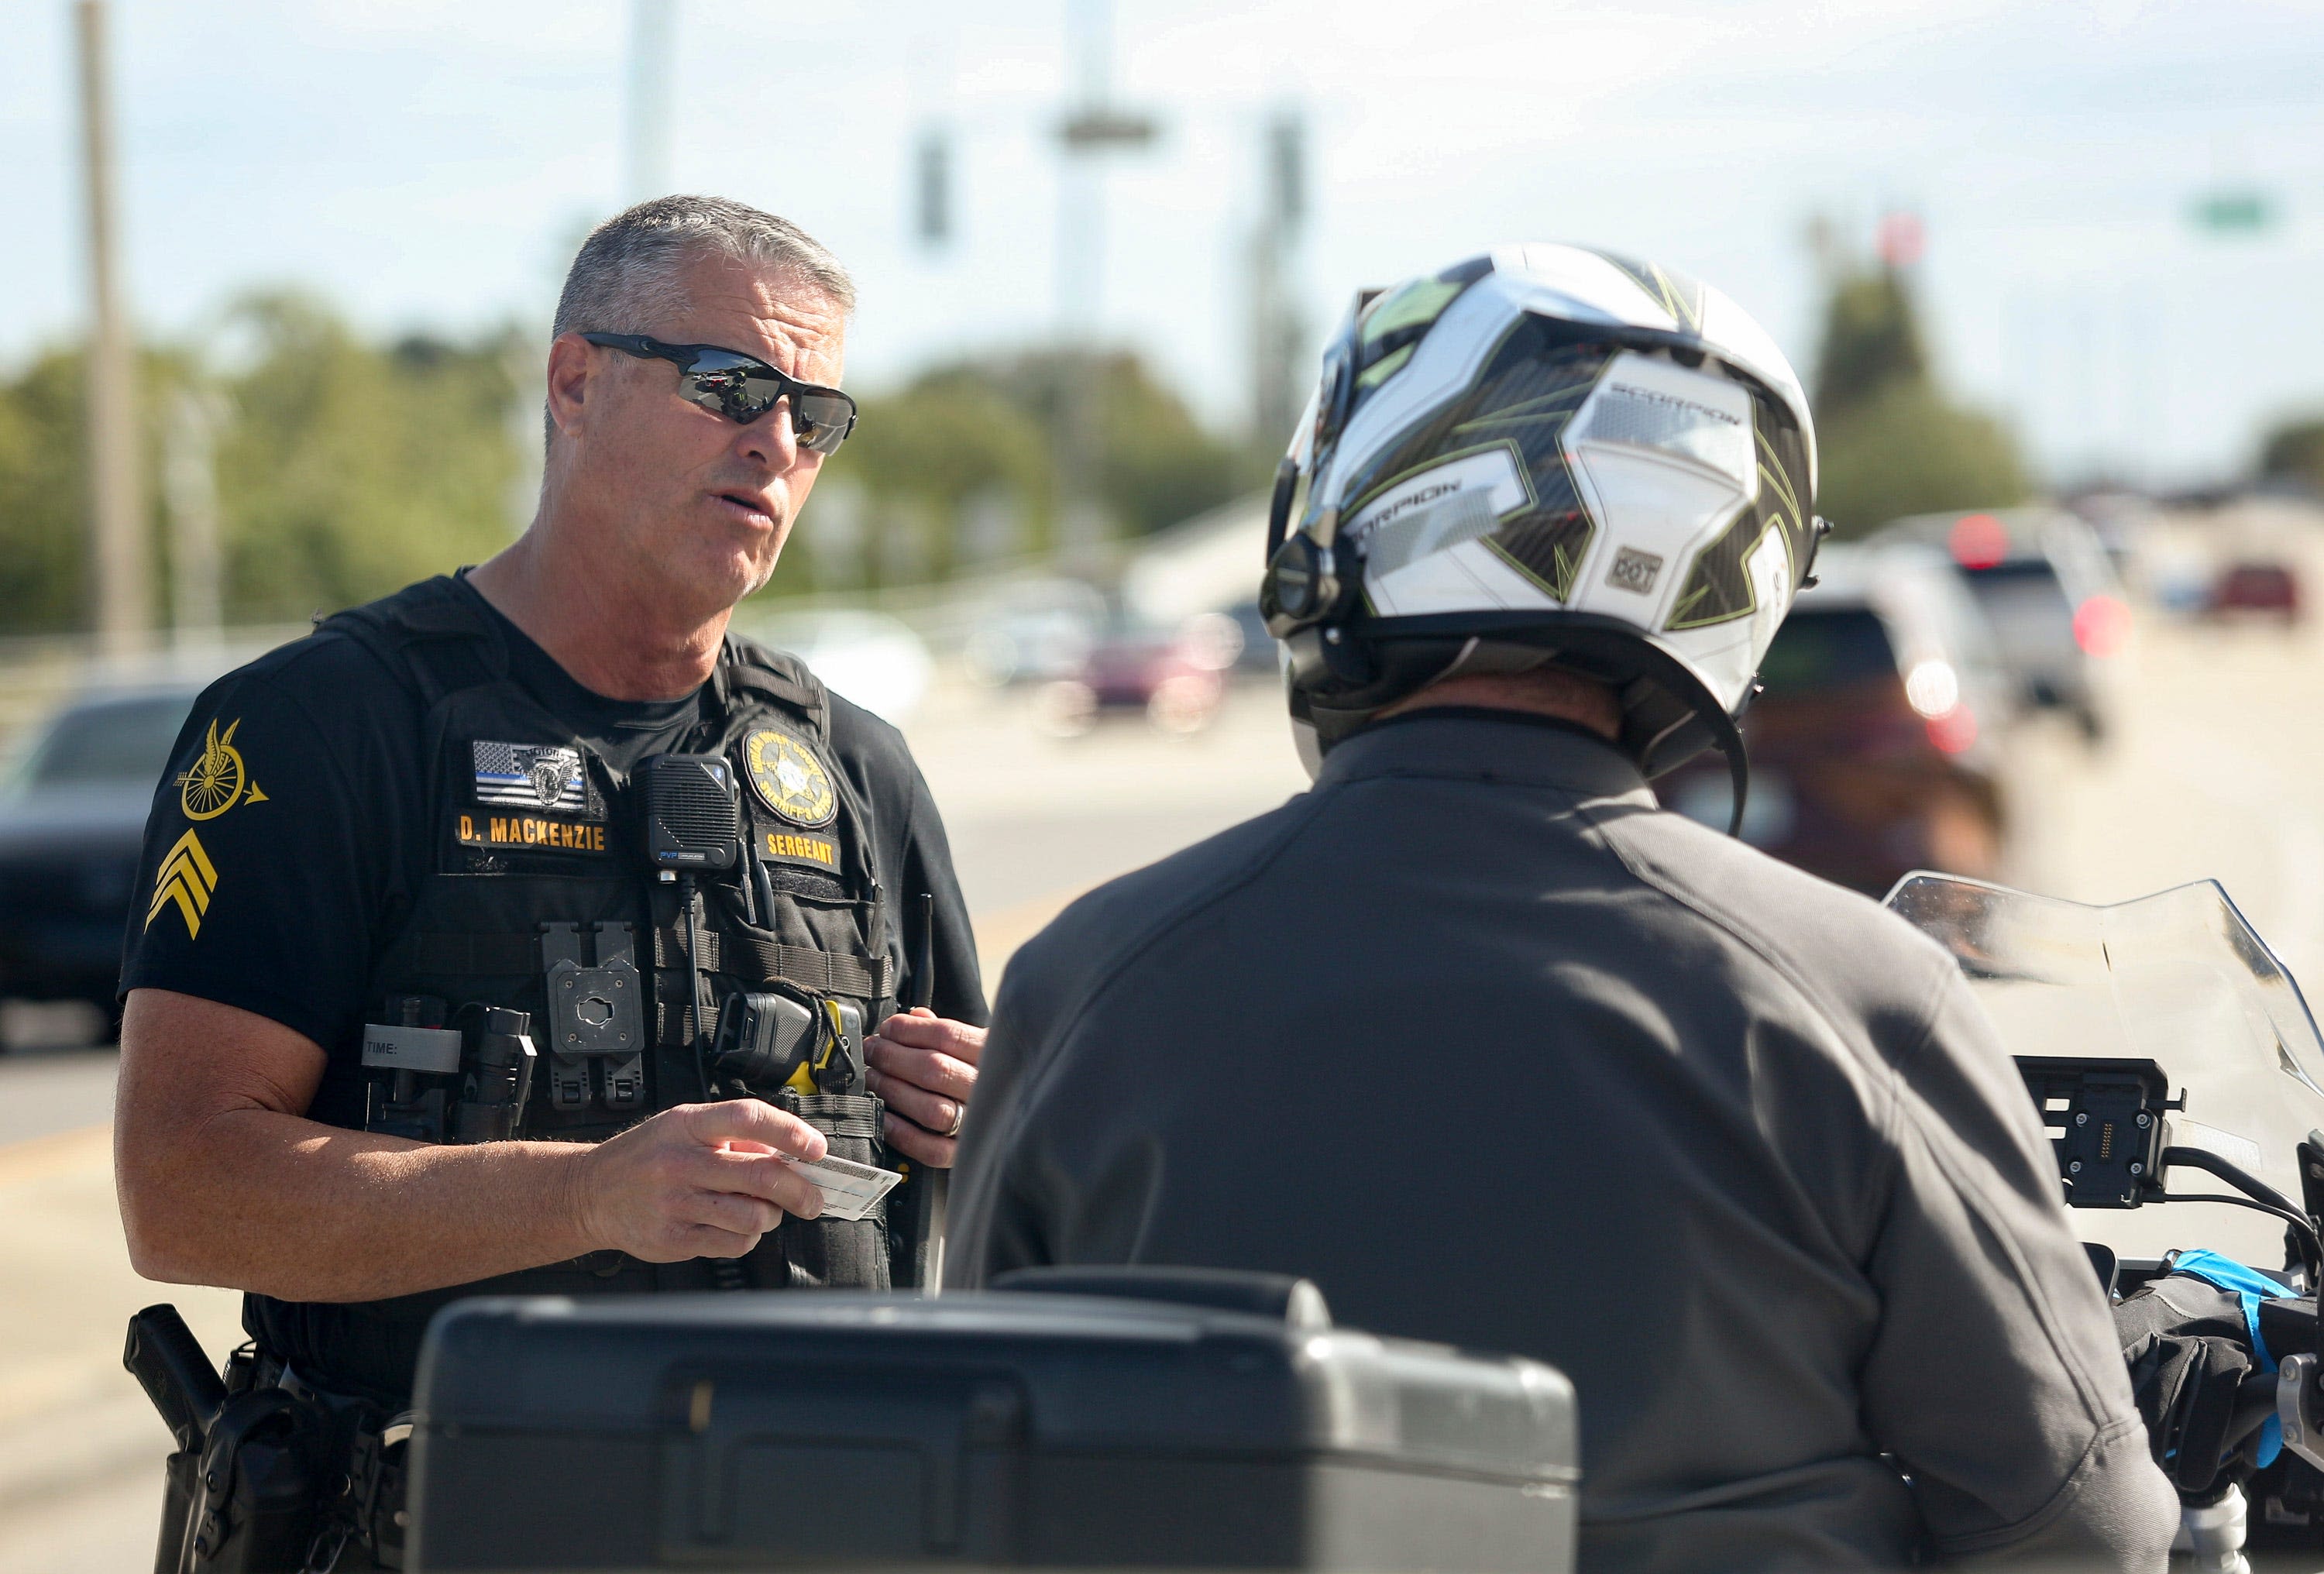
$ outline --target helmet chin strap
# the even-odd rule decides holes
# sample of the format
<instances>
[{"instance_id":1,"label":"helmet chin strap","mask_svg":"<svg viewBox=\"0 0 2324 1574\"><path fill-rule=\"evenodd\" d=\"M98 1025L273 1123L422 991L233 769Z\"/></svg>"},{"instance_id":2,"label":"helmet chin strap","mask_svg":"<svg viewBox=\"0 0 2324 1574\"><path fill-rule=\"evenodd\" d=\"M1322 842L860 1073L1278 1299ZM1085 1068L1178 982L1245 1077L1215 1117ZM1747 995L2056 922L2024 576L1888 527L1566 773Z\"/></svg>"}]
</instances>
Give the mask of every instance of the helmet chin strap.
<instances>
[{"instance_id":1,"label":"helmet chin strap","mask_svg":"<svg viewBox=\"0 0 2324 1574\"><path fill-rule=\"evenodd\" d=\"M1711 742L1725 758L1730 773L1731 811L1727 834L1739 837L1747 805L1749 784L1749 764L1747 748L1735 717L1714 704L1703 704L1687 711L1647 741L1637 752L1642 767L1672 735L1698 721L1711 733Z\"/></svg>"},{"instance_id":2,"label":"helmet chin strap","mask_svg":"<svg viewBox=\"0 0 2324 1574\"><path fill-rule=\"evenodd\" d=\"M1732 789L1732 808L1728 833L1731 837L1739 837L1744 820L1749 785L1749 762L1742 738L1732 719L1721 713L1724 727L1714 726L1715 744L1725 757L1729 769Z\"/></svg>"}]
</instances>

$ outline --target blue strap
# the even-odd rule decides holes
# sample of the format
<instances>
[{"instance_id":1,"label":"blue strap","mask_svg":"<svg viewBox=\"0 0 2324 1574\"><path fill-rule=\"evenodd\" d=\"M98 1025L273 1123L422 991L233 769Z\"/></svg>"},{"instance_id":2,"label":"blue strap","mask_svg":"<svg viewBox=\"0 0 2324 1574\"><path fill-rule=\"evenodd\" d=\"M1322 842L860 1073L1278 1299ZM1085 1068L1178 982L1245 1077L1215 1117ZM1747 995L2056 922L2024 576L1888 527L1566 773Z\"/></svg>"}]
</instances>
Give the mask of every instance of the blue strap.
<instances>
[{"instance_id":1,"label":"blue strap","mask_svg":"<svg viewBox=\"0 0 2324 1574\"><path fill-rule=\"evenodd\" d=\"M2223 1255L2200 1248L2181 1252L2172 1260L2170 1273L2195 1277L2237 1296L2244 1315L2251 1345L2264 1373L2274 1373L2278 1363L2269 1351L2260 1332L2259 1308L2263 1301L2292 1298L2289 1289L2277 1280ZM2271 1414L2260 1431L2256 1464L2264 1468L2277 1458L2282 1449L2281 1418Z\"/></svg>"}]
</instances>

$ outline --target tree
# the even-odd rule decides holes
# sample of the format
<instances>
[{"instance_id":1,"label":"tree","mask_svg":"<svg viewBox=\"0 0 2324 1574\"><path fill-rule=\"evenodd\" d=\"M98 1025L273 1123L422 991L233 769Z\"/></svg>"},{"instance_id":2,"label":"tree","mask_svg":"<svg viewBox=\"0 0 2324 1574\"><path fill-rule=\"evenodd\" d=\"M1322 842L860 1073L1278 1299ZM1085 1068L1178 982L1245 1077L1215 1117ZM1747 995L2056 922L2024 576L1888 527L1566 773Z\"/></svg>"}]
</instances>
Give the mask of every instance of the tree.
<instances>
[{"instance_id":1,"label":"tree","mask_svg":"<svg viewBox=\"0 0 2324 1574\"><path fill-rule=\"evenodd\" d=\"M40 633L67 631L87 625L87 474L83 436L84 416L82 361L75 352L51 351L37 357L16 379L0 389L0 632Z\"/></svg>"},{"instance_id":2,"label":"tree","mask_svg":"<svg viewBox=\"0 0 2324 1574\"><path fill-rule=\"evenodd\" d=\"M1850 272L1837 281L1829 302L1813 393L1821 474L1816 505L1841 537L1863 535L1895 517L1960 508L2001 506L2024 500L2032 487L2015 444L2006 428L1990 416L1952 403L1942 394L1930 365L1910 291L1895 269L1878 267Z\"/></svg>"},{"instance_id":3,"label":"tree","mask_svg":"<svg viewBox=\"0 0 2324 1574\"><path fill-rule=\"evenodd\" d=\"M1872 402L1895 383L1926 384L1931 377L1914 310L1901 277L1893 269L1880 268L1844 276L1836 285L1826 310L1826 324L1816 370L1814 396L1819 413L1835 415Z\"/></svg>"},{"instance_id":4,"label":"tree","mask_svg":"<svg viewBox=\"0 0 2324 1574\"><path fill-rule=\"evenodd\" d=\"M280 290L246 296L229 309L208 357L189 348L148 349L140 363L149 475L157 475L159 419L182 379L198 378L223 396L224 423L214 446L228 620L281 623L361 603L419 578L488 557L511 538L508 501L539 428L515 421L517 343L512 328L460 339L416 334L385 345L364 339L317 298ZM946 577L963 566L960 536L973 525L988 537L996 518L1018 526L999 551L1030 551L1048 543L1055 510L1055 434L1069 380L1056 354L1036 353L935 369L894 395L865 400L858 432L829 464L829 483L866 495L877 581ZM61 349L37 357L0 390L0 634L66 631L88 626L81 357ZM1211 434L1132 354L1105 357L1105 452L1099 480L1103 502L1125 533L1148 532L1216 505L1265 475L1229 443ZM811 507L793 550L812 570L818 539ZM847 584L864 572L852 561L816 580Z\"/></svg>"},{"instance_id":5,"label":"tree","mask_svg":"<svg viewBox=\"0 0 2324 1574\"><path fill-rule=\"evenodd\" d=\"M1208 432L1177 396L1157 380L1140 358L1127 351L1102 354L1097 381L1102 391L1102 448L1097 481L1100 501L1127 534L1144 535L1193 517L1265 482L1277 455L1257 462L1240 446ZM1066 400L1079 396L1081 369L1068 353L1041 350L1001 362L988 374L960 367L936 376L983 375L1006 398L1039 421L1055 444L1061 429Z\"/></svg>"},{"instance_id":6,"label":"tree","mask_svg":"<svg viewBox=\"0 0 2324 1574\"><path fill-rule=\"evenodd\" d=\"M513 389L502 334L464 344L417 336L386 348L364 343L322 303L289 292L249 297L229 311L226 328L245 350L235 372L204 372L191 351L148 348L139 358L146 475L159 477L159 419L185 379L200 375L224 395L227 418L214 446L229 621L279 623L357 603L413 580L489 556L509 538L504 499L520 465L508 419ZM81 355L56 350L37 357L0 392L0 633L64 631L87 627L87 499ZM157 486L152 486L155 550L166 587Z\"/></svg>"},{"instance_id":7,"label":"tree","mask_svg":"<svg viewBox=\"0 0 2324 1574\"><path fill-rule=\"evenodd\" d=\"M2312 417L2282 422L2268 432L2263 439L2259 468L2263 480L2293 484L2324 496L2324 417Z\"/></svg>"},{"instance_id":8,"label":"tree","mask_svg":"<svg viewBox=\"0 0 2324 1574\"><path fill-rule=\"evenodd\" d=\"M1036 420L993 391L923 377L898 394L862 400L855 432L827 463L818 487L861 486L876 514L872 544L881 559L877 578L948 575L959 562L956 529L963 511L982 494L997 492L1010 498L1032 529L1044 530L1051 511L1052 475L1047 436ZM811 560L816 551L816 503L811 500L785 553L787 567L800 548ZM898 531L925 532L929 538L908 555L912 574L899 576L894 535ZM779 586L796 583L788 573L776 581ZM1030 549L1032 540L1019 540L1019 549Z\"/></svg>"},{"instance_id":9,"label":"tree","mask_svg":"<svg viewBox=\"0 0 2324 1574\"><path fill-rule=\"evenodd\" d=\"M922 373L899 393L863 401L856 433L829 464L822 484L861 487L869 502L881 580L898 578L897 564L937 579L961 566L958 531L981 499L1007 496L1024 517L1017 548L1029 551L1052 541L1056 508L1056 453L1067 400L1078 395L1081 368L1058 351L1037 351L942 365ZM1263 483L1271 464L1205 430L1189 409L1131 353L1105 354L1097 371L1103 391L1102 449L1096 479L1102 504L1128 536L1149 533L1204 511ZM811 502L798 541L810 560L816 549ZM899 535L917 538L905 551Z\"/></svg>"},{"instance_id":10,"label":"tree","mask_svg":"<svg viewBox=\"0 0 2324 1574\"><path fill-rule=\"evenodd\" d=\"M281 621L362 603L419 578L489 557L511 538L504 498L519 465L507 418L514 390L501 335L466 345L418 336L384 349L364 345L324 305L295 293L273 293L245 299L230 314L231 326L254 346L247 370L223 382L235 414L217 450L218 486L225 525L227 613L233 621Z\"/></svg>"}]
</instances>

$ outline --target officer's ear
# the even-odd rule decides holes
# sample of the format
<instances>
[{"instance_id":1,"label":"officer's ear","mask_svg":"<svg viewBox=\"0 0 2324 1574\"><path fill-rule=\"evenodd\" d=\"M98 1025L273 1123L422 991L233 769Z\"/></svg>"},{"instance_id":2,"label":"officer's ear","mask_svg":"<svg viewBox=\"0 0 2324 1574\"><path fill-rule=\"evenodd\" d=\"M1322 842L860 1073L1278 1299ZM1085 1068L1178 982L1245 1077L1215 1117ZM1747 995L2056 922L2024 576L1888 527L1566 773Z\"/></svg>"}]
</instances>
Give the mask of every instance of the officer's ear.
<instances>
[{"instance_id":1,"label":"officer's ear","mask_svg":"<svg viewBox=\"0 0 2324 1574\"><path fill-rule=\"evenodd\" d=\"M547 416L552 440L558 433L572 437L582 429L588 384L607 357L574 331L557 336L550 346L547 368Z\"/></svg>"}]
</instances>

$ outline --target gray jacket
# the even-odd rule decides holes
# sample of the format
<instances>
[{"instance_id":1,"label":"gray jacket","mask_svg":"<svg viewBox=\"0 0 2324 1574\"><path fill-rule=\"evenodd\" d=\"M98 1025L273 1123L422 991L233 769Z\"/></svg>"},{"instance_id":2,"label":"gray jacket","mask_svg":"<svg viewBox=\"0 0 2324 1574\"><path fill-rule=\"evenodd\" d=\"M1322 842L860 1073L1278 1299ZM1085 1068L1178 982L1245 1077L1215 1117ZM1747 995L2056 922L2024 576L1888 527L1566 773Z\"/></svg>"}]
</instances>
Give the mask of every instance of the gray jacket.
<instances>
[{"instance_id":1,"label":"gray jacket","mask_svg":"<svg viewBox=\"0 0 2324 1574\"><path fill-rule=\"evenodd\" d=\"M1945 953L1875 906L1666 812L1617 751L1572 728L1503 713L1437 711L1377 724L1336 748L1310 794L1083 897L1018 954L1005 976L955 1185L948 1284L971 1287L1019 1265L1142 1262L1287 1271L1313 1278L1348 1325L1546 1359L1577 1385L1583 1435L1585 1569L1817 1569L2004 1551L2161 1569L2177 1499L2150 1459L2102 1296L2063 1216L2050 1146L2022 1083Z\"/></svg>"}]
</instances>

